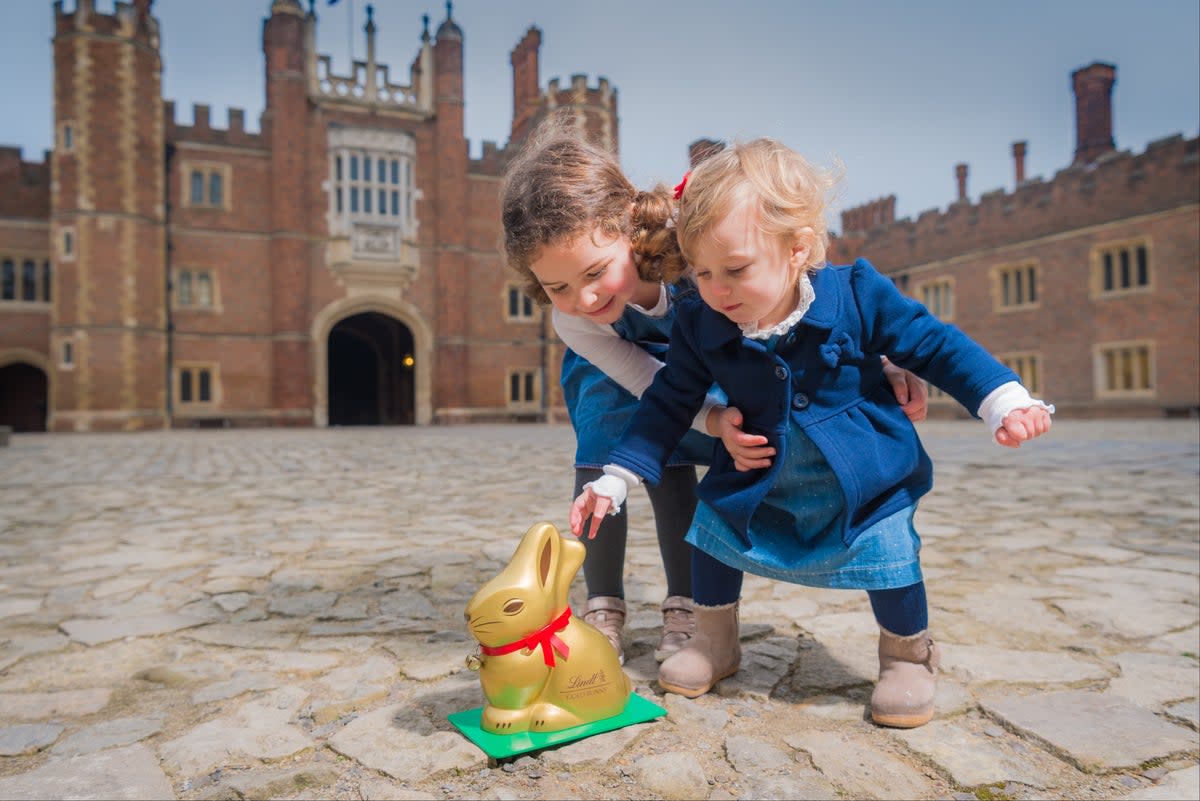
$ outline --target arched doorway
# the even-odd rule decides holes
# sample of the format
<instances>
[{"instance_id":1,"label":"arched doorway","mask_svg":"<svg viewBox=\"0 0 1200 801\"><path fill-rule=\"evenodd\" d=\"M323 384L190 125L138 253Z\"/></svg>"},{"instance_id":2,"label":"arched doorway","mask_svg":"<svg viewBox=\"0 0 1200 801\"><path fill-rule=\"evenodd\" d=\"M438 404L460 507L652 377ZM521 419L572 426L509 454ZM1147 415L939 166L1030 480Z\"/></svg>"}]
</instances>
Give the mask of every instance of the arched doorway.
<instances>
[{"instance_id":1,"label":"arched doorway","mask_svg":"<svg viewBox=\"0 0 1200 801\"><path fill-rule=\"evenodd\" d=\"M328 403L328 425L384 425L411 424L415 422L414 341L409 328L393 318L377 312L364 312L347 317L336 324L329 332L327 349Z\"/></svg>"},{"instance_id":2,"label":"arched doorway","mask_svg":"<svg viewBox=\"0 0 1200 801\"><path fill-rule=\"evenodd\" d=\"M48 383L45 371L35 366L20 361L0 366L0 425L10 426L14 432L42 432L46 430L48 395Z\"/></svg>"}]
</instances>

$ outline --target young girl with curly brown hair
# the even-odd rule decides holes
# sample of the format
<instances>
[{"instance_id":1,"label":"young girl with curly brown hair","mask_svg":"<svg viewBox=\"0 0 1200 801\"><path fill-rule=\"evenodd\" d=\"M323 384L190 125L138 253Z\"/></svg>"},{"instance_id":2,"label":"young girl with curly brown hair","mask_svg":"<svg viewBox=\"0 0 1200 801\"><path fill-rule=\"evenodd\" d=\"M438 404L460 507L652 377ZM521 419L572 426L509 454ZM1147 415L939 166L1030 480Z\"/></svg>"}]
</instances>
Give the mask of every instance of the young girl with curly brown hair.
<instances>
[{"instance_id":1,"label":"young girl with curly brown hair","mask_svg":"<svg viewBox=\"0 0 1200 801\"><path fill-rule=\"evenodd\" d=\"M525 279L525 292L543 306L551 305L553 328L566 346L561 373L564 400L576 434L575 493L600 476L610 449L624 430L644 392L662 366L678 300L696 291L690 282L676 282L686 268L674 232L675 199L665 185L641 192L630 182L612 153L586 140L570 123L552 119L540 126L506 170L501 197L507 264ZM706 395L687 432L666 459L661 481L647 489L654 512L659 546L667 581L662 633L654 652L659 662L685 645L692 634L691 546L684 539L696 507L697 465L709 465L715 436L743 470L769 465L773 451L762 436L742 433L740 411L725 406L721 393ZM622 633L627 613L623 580L628 522L623 510L591 532L583 568L588 596L584 619L602 630L622 655ZM889 376L908 412L918 419L925 415L925 387L894 367Z\"/></svg>"}]
</instances>

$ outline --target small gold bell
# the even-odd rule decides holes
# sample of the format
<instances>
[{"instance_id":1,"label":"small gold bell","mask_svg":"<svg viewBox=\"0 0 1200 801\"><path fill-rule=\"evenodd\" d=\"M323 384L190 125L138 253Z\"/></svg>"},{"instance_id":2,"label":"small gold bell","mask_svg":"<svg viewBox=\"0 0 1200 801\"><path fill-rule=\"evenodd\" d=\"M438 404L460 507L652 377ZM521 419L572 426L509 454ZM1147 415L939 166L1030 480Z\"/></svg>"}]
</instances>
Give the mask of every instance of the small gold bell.
<instances>
[{"instance_id":1,"label":"small gold bell","mask_svg":"<svg viewBox=\"0 0 1200 801\"><path fill-rule=\"evenodd\" d=\"M482 667L482 662L477 654L469 654L465 660L466 667L471 671L477 671Z\"/></svg>"}]
</instances>

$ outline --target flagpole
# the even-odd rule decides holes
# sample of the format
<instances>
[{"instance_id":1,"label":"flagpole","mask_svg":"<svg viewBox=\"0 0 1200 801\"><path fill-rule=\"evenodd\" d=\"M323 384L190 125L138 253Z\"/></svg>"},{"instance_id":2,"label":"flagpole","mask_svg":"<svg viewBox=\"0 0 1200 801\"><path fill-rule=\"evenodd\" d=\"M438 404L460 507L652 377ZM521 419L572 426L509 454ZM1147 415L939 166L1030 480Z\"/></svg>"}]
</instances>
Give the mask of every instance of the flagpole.
<instances>
[{"instance_id":1,"label":"flagpole","mask_svg":"<svg viewBox=\"0 0 1200 801\"><path fill-rule=\"evenodd\" d=\"M350 65L350 74L353 78L355 74L354 58L354 47L353 10L354 0L347 0L348 16L348 42Z\"/></svg>"}]
</instances>

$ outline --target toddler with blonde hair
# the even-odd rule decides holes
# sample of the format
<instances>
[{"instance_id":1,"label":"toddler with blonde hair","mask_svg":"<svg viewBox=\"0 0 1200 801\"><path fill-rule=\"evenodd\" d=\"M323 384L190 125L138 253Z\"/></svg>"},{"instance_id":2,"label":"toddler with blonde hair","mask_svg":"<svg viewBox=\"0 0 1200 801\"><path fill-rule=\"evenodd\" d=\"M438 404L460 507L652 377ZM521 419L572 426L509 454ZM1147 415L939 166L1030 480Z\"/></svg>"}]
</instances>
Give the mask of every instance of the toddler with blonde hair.
<instances>
[{"instance_id":1,"label":"toddler with blonde hair","mask_svg":"<svg viewBox=\"0 0 1200 801\"><path fill-rule=\"evenodd\" d=\"M744 571L809 586L866 590L879 628L879 678L871 698L871 716L880 726L917 727L933 718L939 650L928 629L928 610L913 517L918 500L932 487L932 465L913 426L887 387L881 356L939 386L985 423L998 444L1013 447L1049 431L1052 407L1030 397L1016 375L954 326L941 322L862 259L847 267L826 265L826 197L833 179L777 140L758 139L729 147L698 165L686 180L679 202L677 237L702 301L679 305L665 367L658 372L599 479L587 484L571 508L571 528L578 534L621 505L630 487L659 480L661 467L715 381L742 415L744 433L762 435L776 454L770 465L741 471L720 443L698 491L700 501L686 540L694 546L692 567L695 631L688 645L662 663L658 680L665 690L696 698L739 669L738 607Z\"/></svg>"}]
</instances>

